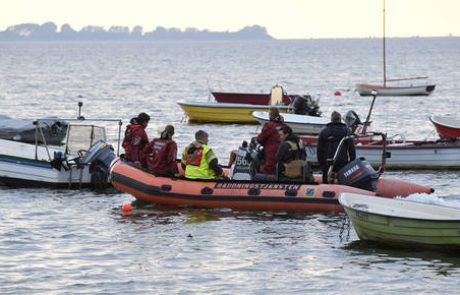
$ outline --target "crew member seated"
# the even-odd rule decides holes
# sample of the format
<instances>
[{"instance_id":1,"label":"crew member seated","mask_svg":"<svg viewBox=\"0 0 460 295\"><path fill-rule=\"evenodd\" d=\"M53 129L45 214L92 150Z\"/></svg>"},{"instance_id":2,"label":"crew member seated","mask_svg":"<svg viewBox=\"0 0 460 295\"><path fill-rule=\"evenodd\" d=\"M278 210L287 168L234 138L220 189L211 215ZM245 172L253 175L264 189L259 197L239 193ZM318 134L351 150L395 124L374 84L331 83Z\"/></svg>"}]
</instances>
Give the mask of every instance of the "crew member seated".
<instances>
[{"instance_id":1,"label":"crew member seated","mask_svg":"<svg viewBox=\"0 0 460 295\"><path fill-rule=\"evenodd\" d=\"M200 130L195 133L195 140L183 150L181 163L185 173L185 177L191 179L214 179L225 176L221 167L219 166L217 157L208 145L208 135L204 130Z\"/></svg>"},{"instance_id":2,"label":"crew member seated","mask_svg":"<svg viewBox=\"0 0 460 295\"><path fill-rule=\"evenodd\" d=\"M160 138L156 138L146 145L142 151L140 156L141 164L158 175L173 176L178 173L176 158L177 160L177 146L176 142L171 139L174 134L174 127L171 125L167 125L161 133Z\"/></svg>"},{"instance_id":3,"label":"crew member seated","mask_svg":"<svg viewBox=\"0 0 460 295\"><path fill-rule=\"evenodd\" d=\"M127 125L125 132L125 136L122 145L125 151L125 158L130 161L140 163L140 154L142 150L149 141L145 129L149 123L150 117L147 113L141 113L136 117L131 119L129 125Z\"/></svg>"},{"instance_id":4,"label":"crew member seated","mask_svg":"<svg viewBox=\"0 0 460 295\"><path fill-rule=\"evenodd\" d=\"M276 154L276 159L278 172L278 176L297 179L300 178L305 181L312 182L313 180L308 164L306 161L307 157L303 142L299 137L294 134L289 126L283 126L279 131L281 143Z\"/></svg>"}]
</instances>

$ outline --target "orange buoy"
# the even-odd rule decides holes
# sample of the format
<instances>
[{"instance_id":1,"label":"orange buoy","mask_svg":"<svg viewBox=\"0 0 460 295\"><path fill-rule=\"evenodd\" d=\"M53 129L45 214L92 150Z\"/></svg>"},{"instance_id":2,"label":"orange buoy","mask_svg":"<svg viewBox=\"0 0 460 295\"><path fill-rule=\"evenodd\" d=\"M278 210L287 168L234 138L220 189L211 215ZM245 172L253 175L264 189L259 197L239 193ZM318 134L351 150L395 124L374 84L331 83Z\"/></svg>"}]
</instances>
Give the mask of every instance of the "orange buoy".
<instances>
[{"instance_id":1,"label":"orange buoy","mask_svg":"<svg viewBox=\"0 0 460 295\"><path fill-rule=\"evenodd\" d=\"M133 209L131 204L127 203L126 203L122 205L122 208L121 208L124 213L128 213L132 211L132 209Z\"/></svg>"}]
</instances>

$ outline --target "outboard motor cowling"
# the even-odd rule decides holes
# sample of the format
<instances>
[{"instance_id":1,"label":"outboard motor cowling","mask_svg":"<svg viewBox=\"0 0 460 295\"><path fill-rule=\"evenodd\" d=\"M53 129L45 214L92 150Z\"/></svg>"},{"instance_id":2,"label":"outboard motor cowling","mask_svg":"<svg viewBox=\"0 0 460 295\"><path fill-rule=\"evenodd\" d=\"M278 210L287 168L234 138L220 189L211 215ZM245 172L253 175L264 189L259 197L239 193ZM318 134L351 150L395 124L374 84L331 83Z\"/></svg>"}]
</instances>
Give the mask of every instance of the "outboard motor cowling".
<instances>
[{"instance_id":1,"label":"outboard motor cowling","mask_svg":"<svg viewBox=\"0 0 460 295\"><path fill-rule=\"evenodd\" d=\"M302 115L316 116L320 116L322 114L319 110L318 101L313 99L310 95L305 95L303 96L295 96L291 106L293 109L295 114Z\"/></svg>"},{"instance_id":2,"label":"outboard motor cowling","mask_svg":"<svg viewBox=\"0 0 460 295\"><path fill-rule=\"evenodd\" d=\"M248 149L248 145L246 141L244 141L242 145L242 146L239 147L237 152L235 161L231 168L231 174L230 178L236 180L251 180L250 165L251 160L250 157L251 157L250 152Z\"/></svg>"},{"instance_id":3,"label":"outboard motor cowling","mask_svg":"<svg viewBox=\"0 0 460 295\"><path fill-rule=\"evenodd\" d=\"M295 96L292 105L295 114L304 115L308 114L307 113L307 103L306 99L302 96Z\"/></svg>"},{"instance_id":4,"label":"outboard motor cowling","mask_svg":"<svg viewBox=\"0 0 460 295\"><path fill-rule=\"evenodd\" d=\"M346 185L370 191L377 191L377 181L379 177L379 173L375 171L371 165L363 158L359 158L350 162L337 173L337 177L339 184Z\"/></svg>"},{"instance_id":5,"label":"outboard motor cowling","mask_svg":"<svg viewBox=\"0 0 460 295\"><path fill-rule=\"evenodd\" d=\"M80 158L78 162L79 165L90 165L91 181L93 187L97 190L101 190L107 188L109 185L108 181L109 169L111 163L115 158L115 154L112 147L103 140L99 140L93 144L83 157Z\"/></svg>"}]
</instances>

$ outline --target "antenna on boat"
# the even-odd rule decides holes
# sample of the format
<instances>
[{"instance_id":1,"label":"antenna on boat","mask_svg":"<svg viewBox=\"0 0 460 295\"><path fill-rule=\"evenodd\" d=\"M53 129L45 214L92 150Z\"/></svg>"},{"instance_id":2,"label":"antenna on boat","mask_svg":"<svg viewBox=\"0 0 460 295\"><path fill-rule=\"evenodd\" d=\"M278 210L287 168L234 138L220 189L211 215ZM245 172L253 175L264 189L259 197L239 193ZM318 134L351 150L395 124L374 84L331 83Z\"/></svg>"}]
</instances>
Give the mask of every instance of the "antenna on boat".
<instances>
[{"instance_id":1,"label":"antenna on boat","mask_svg":"<svg viewBox=\"0 0 460 295\"><path fill-rule=\"evenodd\" d=\"M79 110L78 111L78 115L77 120L83 120L85 119L84 116L81 115L81 109L83 105L83 102L79 101L81 102L78 102L78 106Z\"/></svg>"},{"instance_id":2,"label":"antenna on boat","mask_svg":"<svg viewBox=\"0 0 460 295\"><path fill-rule=\"evenodd\" d=\"M383 86L386 87L386 81L387 83L386 74L386 45L385 28L386 24L385 23L385 0L383 0L383 80Z\"/></svg>"},{"instance_id":3,"label":"antenna on boat","mask_svg":"<svg viewBox=\"0 0 460 295\"><path fill-rule=\"evenodd\" d=\"M367 128L370 124L370 119L373 108L377 95L378 94L376 90L372 90L371 93L371 94L373 97L373 98L368 114L364 123L364 125L362 131L363 134L366 133Z\"/></svg>"}]
</instances>

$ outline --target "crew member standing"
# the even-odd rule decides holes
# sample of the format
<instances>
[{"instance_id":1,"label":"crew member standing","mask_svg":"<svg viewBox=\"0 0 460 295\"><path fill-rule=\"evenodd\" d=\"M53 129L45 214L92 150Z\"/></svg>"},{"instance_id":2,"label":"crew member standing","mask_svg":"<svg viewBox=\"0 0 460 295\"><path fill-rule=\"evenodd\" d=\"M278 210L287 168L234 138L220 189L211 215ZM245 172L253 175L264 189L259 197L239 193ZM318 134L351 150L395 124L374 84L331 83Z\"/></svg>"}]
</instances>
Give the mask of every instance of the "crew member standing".
<instances>
[{"instance_id":1,"label":"crew member standing","mask_svg":"<svg viewBox=\"0 0 460 295\"><path fill-rule=\"evenodd\" d=\"M282 118L277 107L271 107L269 111L269 121L265 123L260 134L256 137L256 141L264 147L264 157L265 161L263 166L261 170L263 173L271 175L275 174L276 154L278 150L281 140L278 131L281 127L286 126L282 121Z\"/></svg>"},{"instance_id":2,"label":"crew member standing","mask_svg":"<svg viewBox=\"0 0 460 295\"><path fill-rule=\"evenodd\" d=\"M329 165L327 160L332 158L335 154L341 140L345 137L351 134L349 128L342 122L340 113L334 111L331 115L331 122L327 124L325 128L320 132L317 149L317 159L322 168L323 174L323 183L328 183L327 175L328 173ZM354 142L352 138L348 138L344 143L333 166L333 172L337 172L347 164L356 158L356 154Z\"/></svg>"}]
</instances>

